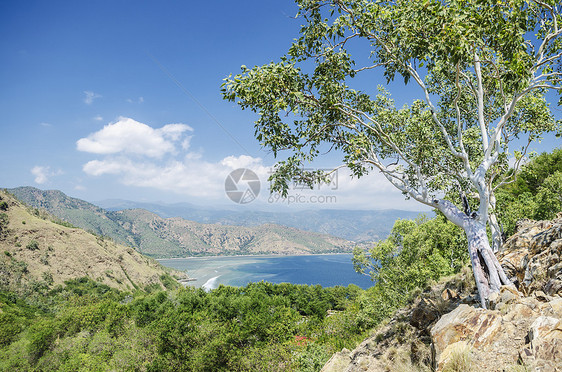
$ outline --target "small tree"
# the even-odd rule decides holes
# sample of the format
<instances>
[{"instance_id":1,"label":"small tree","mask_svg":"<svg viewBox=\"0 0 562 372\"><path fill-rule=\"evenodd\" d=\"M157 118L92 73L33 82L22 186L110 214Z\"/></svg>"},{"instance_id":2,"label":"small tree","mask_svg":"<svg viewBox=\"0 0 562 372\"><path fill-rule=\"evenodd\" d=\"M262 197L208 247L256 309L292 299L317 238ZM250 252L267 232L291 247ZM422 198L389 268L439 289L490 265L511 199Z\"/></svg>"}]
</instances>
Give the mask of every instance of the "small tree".
<instances>
[{"instance_id":1,"label":"small tree","mask_svg":"<svg viewBox=\"0 0 562 372\"><path fill-rule=\"evenodd\" d=\"M350 168L354 176L361 177L376 169L407 197L437 209L465 232L474 273L483 308L491 292L499 292L500 285L510 283L494 254L487 237L486 226L490 226L496 250L501 241L495 210L494 189L513 180L514 173L507 172L509 157L515 157L517 167L528 146L543 133L557 128L544 97L548 90L561 90L560 6L552 1L512 0L398 0L393 2L362 0L297 0L304 23L300 36L280 62L249 69L242 65L242 74L227 78L223 86L223 97L260 114L255 126L257 139L276 156L281 150L289 149L292 153L287 159L278 163L271 178L273 190L285 193L291 180L312 184L324 179L326 174L320 171L303 171L304 166L329 148L342 153L342 165ZM363 91L351 89L361 76L362 82L374 80L378 69L389 82L400 75L406 83L413 83L420 94L420 99L407 106L397 107L384 87ZM514 138L525 138L521 152L510 152L509 144ZM478 206L473 213L470 204Z\"/></svg>"}]
</instances>

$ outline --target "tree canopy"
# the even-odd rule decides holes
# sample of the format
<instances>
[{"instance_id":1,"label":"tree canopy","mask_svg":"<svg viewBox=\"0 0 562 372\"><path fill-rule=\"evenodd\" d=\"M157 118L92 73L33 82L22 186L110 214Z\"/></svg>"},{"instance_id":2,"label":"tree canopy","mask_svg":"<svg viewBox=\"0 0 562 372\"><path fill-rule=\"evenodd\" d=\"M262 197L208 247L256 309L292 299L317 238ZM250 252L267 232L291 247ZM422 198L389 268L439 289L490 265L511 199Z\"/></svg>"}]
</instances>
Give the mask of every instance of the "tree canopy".
<instances>
[{"instance_id":1,"label":"tree canopy","mask_svg":"<svg viewBox=\"0 0 562 372\"><path fill-rule=\"evenodd\" d=\"M222 87L223 97L257 113L255 132L257 139L276 156L283 150L290 150L289 156L278 163L271 178L273 190L287 193L289 181L294 180L311 185L324 179L326 172L305 170L314 159L329 150L341 152L342 166L348 167L357 178L376 170L408 197L440 210L447 218L464 229L467 234L475 273L484 305L488 287L495 292L501 283L509 284L481 234L487 223L492 230L496 249L500 242L494 190L513 180L516 172L508 172L509 159L515 158L515 169L532 142L548 131L560 131L560 124L554 119L545 96L548 91L559 92L561 71L560 4L553 1L513 0L460 0L444 1L296 0L300 8L298 15L304 22L299 37L279 61L250 69L243 65L241 74L228 77ZM381 75L389 82L398 78L418 89L420 99L398 108L386 87L375 84L376 77ZM461 194L477 199L477 211L461 210ZM478 267L478 256L486 262L484 267ZM518 148L509 147L515 139Z\"/></svg>"}]
</instances>

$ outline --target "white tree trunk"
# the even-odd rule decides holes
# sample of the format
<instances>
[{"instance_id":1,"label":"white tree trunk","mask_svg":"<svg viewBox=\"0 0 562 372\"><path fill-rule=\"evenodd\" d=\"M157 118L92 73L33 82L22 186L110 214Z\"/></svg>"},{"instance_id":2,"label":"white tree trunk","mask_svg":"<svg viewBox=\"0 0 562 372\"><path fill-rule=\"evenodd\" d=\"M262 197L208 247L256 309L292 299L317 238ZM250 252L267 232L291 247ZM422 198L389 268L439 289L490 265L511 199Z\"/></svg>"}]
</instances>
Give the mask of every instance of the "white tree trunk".
<instances>
[{"instance_id":1,"label":"white tree trunk","mask_svg":"<svg viewBox=\"0 0 562 372\"><path fill-rule=\"evenodd\" d=\"M493 252L498 252L503 244L503 238L499 220L498 221L497 215L495 211L496 207L496 199L495 194L491 191L489 200L490 206L489 207L490 212L488 222L491 231L492 239L492 248Z\"/></svg>"},{"instance_id":2,"label":"white tree trunk","mask_svg":"<svg viewBox=\"0 0 562 372\"><path fill-rule=\"evenodd\" d=\"M488 221L491 232L492 244L492 249L494 253L499 251L499 250L503 244L503 238L502 233L496 213L491 213Z\"/></svg>"},{"instance_id":3,"label":"white tree trunk","mask_svg":"<svg viewBox=\"0 0 562 372\"><path fill-rule=\"evenodd\" d=\"M486 226L480 219L467 216L452 203L446 200L437 200L437 208L452 222L464 230L468 241L468 249L481 304L483 308L487 308L487 302L491 294L499 291L501 285L511 285L500 264L490 246L486 232Z\"/></svg>"}]
</instances>

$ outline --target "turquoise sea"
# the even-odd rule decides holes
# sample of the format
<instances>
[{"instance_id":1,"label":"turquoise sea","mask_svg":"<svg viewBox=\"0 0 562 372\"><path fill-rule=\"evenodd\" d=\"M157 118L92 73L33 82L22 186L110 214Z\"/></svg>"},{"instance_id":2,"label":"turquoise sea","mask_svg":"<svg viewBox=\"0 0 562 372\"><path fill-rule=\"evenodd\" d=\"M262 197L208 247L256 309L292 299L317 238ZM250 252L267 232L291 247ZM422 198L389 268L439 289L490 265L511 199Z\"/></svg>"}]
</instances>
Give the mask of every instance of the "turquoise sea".
<instances>
[{"instance_id":1,"label":"turquoise sea","mask_svg":"<svg viewBox=\"0 0 562 372\"><path fill-rule=\"evenodd\" d=\"M189 285L211 289L215 288L220 284L236 286L244 286L250 282L266 281L274 283L288 282L295 284L318 284L324 287L353 284L365 289L371 286L372 282L367 276L358 274L354 270L351 260L352 254L330 254L328 255L285 256L255 256L205 257L174 259L163 259L159 261L162 265L186 272L192 278L196 278Z\"/></svg>"}]
</instances>

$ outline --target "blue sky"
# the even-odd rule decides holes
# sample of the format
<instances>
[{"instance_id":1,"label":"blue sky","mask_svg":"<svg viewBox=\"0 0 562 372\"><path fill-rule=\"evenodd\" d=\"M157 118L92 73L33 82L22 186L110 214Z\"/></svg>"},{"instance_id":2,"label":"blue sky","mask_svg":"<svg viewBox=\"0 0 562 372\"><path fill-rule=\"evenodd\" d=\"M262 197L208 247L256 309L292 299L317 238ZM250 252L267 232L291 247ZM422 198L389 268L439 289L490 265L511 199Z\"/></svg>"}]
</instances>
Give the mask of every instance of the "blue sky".
<instances>
[{"instance_id":1,"label":"blue sky","mask_svg":"<svg viewBox=\"0 0 562 372\"><path fill-rule=\"evenodd\" d=\"M276 60L287 51L292 40L298 36L301 20L292 18L298 10L293 2L276 0L186 2L182 1L139 2L114 0L93 2L73 1L4 1L0 3L0 109L2 116L0 127L1 187L34 186L44 189L58 189L72 196L91 201L115 198L143 201L188 202L203 205L234 206L224 193L224 181L229 171L238 167L248 167L256 171L264 184L268 169L275 163L272 155L262 150L253 135L253 115L221 99L219 86L228 74L238 72L241 65L254 66ZM417 203L404 201L401 194L376 175L352 182L340 171L337 190L322 190L323 194L337 197L331 204L316 203L304 207L379 209L387 208L422 209ZM267 208L267 186L263 185L259 201L239 208ZM322 167L337 165L335 158L327 157L315 166ZM542 152L555 146L551 138L536 149ZM407 98L411 91L398 86L398 94Z\"/></svg>"}]
</instances>

